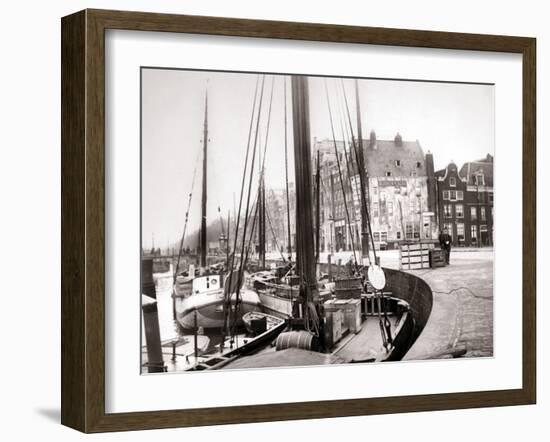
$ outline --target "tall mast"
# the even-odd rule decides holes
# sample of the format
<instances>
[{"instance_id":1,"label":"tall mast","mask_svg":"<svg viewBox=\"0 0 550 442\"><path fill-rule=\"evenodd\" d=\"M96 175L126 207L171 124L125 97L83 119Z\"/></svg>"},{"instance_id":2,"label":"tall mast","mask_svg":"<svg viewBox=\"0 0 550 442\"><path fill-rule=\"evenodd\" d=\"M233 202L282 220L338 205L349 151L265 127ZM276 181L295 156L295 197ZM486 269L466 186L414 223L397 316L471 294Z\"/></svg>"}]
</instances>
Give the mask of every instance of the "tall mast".
<instances>
[{"instance_id":1,"label":"tall mast","mask_svg":"<svg viewBox=\"0 0 550 442\"><path fill-rule=\"evenodd\" d=\"M291 235L290 212L289 180L288 177L288 165L287 126L287 105L286 76L284 79L284 133L285 141L284 139L285 155L285 168L286 190L287 219L287 250L289 258L289 261L291 261L292 252Z\"/></svg>"},{"instance_id":2,"label":"tall mast","mask_svg":"<svg viewBox=\"0 0 550 442\"><path fill-rule=\"evenodd\" d=\"M316 226L315 237L315 258L317 263L319 263L320 253L320 153L317 149L316 162L316 181L315 185L316 195L315 201L316 205L315 212L316 217L316 221L315 228Z\"/></svg>"},{"instance_id":3,"label":"tall mast","mask_svg":"<svg viewBox=\"0 0 550 442\"><path fill-rule=\"evenodd\" d=\"M206 90L205 95L205 111L204 118L203 141L203 155L202 188L202 202L201 219L200 242L200 268L206 268L207 242L207 158L208 136L208 94Z\"/></svg>"},{"instance_id":4,"label":"tall mast","mask_svg":"<svg viewBox=\"0 0 550 442\"><path fill-rule=\"evenodd\" d=\"M227 222L227 227L226 246L226 267L229 268L230 252L230 212L228 209Z\"/></svg>"},{"instance_id":5,"label":"tall mast","mask_svg":"<svg viewBox=\"0 0 550 442\"><path fill-rule=\"evenodd\" d=\"M303 299L303 311L306 328L319 333L319 322L317 313L313 308L313 301L317 296L316 265L314 253L314 237L312 191L312 161L310 141L308 77L295 75L291 77L292 93L293 129L294 140L296 187L296 247L297 257L296 264L298 273L301 277L300 292Z\"/></svg>"},{"instance_id":6,"label":"tall mast","mask_svg":"<svg viewBox=\"0 0 550 442\"><path fill-rule=\"evenodd\" d=\"M258 200L257 205L258 203L259 226L258 233L259 251L258 249L259 257L259 263L261 268L265 268L265 242L266 238L265 234L266 230L265 215L265 198L264 175L263 162L262 158L261 145L261 135L259 135L259 143L260 147L259 156L259 179Z\"/></svg>"},{"instance_id":7,"label":"tall mast","mask_svg":"<svg viewBox=\"0 0 550 442\"><path fill-rule=\"evenodd\" d=\"M355 93L356 103L357 125L357 135L358 139L357 141L358 151L357 153L360 188L361 208L361 237L362 255L363 259L368 258L369 254L368 232L367 205L366 191L368 184L368 177L365 181L364 177L366 172L364 155L361 118L358 81L355 78Z\"/></svg>"}]
</instances>

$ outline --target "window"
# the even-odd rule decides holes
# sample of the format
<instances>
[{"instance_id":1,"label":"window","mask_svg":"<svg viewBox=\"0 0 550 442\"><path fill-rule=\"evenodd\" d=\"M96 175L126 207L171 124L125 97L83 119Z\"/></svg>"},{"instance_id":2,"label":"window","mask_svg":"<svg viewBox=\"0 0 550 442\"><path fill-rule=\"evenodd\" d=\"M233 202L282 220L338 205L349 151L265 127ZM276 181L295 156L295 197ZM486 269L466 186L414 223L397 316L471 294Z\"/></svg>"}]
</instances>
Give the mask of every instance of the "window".
<instances>
[{"instance_id":1,"label":"window","mask_svg":"<svg viewBox=\"0 0 550 442\"><path fill-rule=\"evenodd\" d=\"M453 236L453 224L451 223L444 223L443 226L445 231L445 229L447 230L449 235Z\"/></svg>"},{"instance_id":2,"label":"window","mask_svg":"<svg viewBox=\"0 0 550 442\"><path fill-rule=\"evenodd\" d=\"M488 193L488 202L492 204L494 200L494 196L493 193Z\"/></svg>"},{"instance_id":3,"label":"window","mask_svg":"<svg viewBox=\"0 0 550 442\"><path fill-rule=\"evenodd\" d=\"M388 216L393 216L393 203L392 201L388 201L387 204L387 208Z\"/></svg>"},{"instance_id":4,"label":"window","mask_svg":"<svg viewBox=\"0 0 550 442\"><path fill-rule=\"evenodd\" d=\"M461 204L457 204L455 207L455 213L457 218L464 218L464 206Z\"/></svg>"},{"instance_id":5,"label":"window","mask_svg":"<svg viewBox=\"0 0 550 442\"><path fill-rule=\"evenodd\" d=\"M464 243L465 238L464 223L457 223L457 239L459 243L459 244Z\"/></svg>"},{"instance_id":6,"label":"window","mask_svg":"<svg viewBox=\"0 0 550 442\"><path fill-rule=\"evenodd\" d=\"M396 167L400 167L401 165L401 160L395 160L395 165Z\"/></svg>"},{"instance_id":7,"label":"window","mask_svg":"<svg viewBox=\"0 0 550 442\"><path fill-rule=\"evenodd\" d=\"M401 238L401 233L402 232L398 231L396 233L396 239L400 240Z\"/></svg>"},{"instance_id":8,"label":"window","mask_svg":"<svg viewBox=\"0 0 550 442\"><path fill-rule=\"evenodd\" d=\"M461 201L464 200L464 195L463 191L457 191L457 198L456 196L457 201Z\"/></svg>"},{"instance_id":9,"label":"window","mask_svg":"<svg viewBox=\"0 0 550 442\"><path fill-rule=\"evenodd\" d=\"M373 237L375 242L380 242L380 232L373 232Z\"/></svg>"},{"instance_id":10,"label":"window","mask_svg":"<svg viewBox=\"0 0 550 442\"><path fill-rule=\"evenodd\" d=\"M471 207L470 208L470 217L472 221L476 221L477 219L477 208L473 206Z\"/></svg>"},{"instance_id":11,"label":"window","mask_svg":"<svg viewBox=\"0 0 550 442\"><path fill-rule=\"evenodd\" d=\"M419 161L416 162L416 167L419 168L421 168L421 162Z\"/></svg>"},{"instance_id":12,"label":"window","mask_svg":"<svg viewBox=\"0 0 550 442\"><path fill-rule=\"evenodd\" d=\"M385 176L387 177L391 177L392 175L391 171L386 171Z\"/></svg>"},{"instance_id":13,"label":"window","mask_svg":"<svg viewBox=\"0 0 550 442\"><path fill-rule=\"evenodd\" d=\"M378 202L374 202L373 205L373 217L378 217L379 215L379 206Z\"/></svg>"},{"instance_id":14,"label":"window","mask_svg":"<svg viewBox=\"0 0 550 442\"><path fill-rule=\"evenodd\" d=\"M450 194L448 190L444 190L446 191L443 191L443 200L449 200L450 198Z\"/></svg>"},{"instance_id":15,"label":"window","mask_svg":"<svg viewBox=\"0 0 550 442\"><path fill-rule=\"evenodd\" d=\"M480 232L486 232L488 231L487 226L488 225L481 225L480 228Z\"/></svg>"},{"instance_id":16,"label":"window","mask_svg":"<svg viewBox=\"0 0 550 442\"><path fill-rule=\"evenodd\" d=\"M413 239L413 224L409 222L407 222L405 228L406 226L406 239Z\"/></svg>"},{"instance_id":17,"label":"window","mask_svg":"<svg viewBox=\"0 0 550 442\"><path fill-rule=\"evenodd\" d=\"M450 204L445 204L444 206L443 204L444 213L444 217L447 218L452 218L452 205Z\"/></svg>"},{"instance_id":18,"label":"window","mask_svg":"<svg viewBox=\"0 0 550 442\"><path fill-rule=\"evenodd\" d=\"M449 185L452 187L456 187L456 178L454 177L450 177L449 180Z\"/></svg>"},{"instance_id":19,"label":"window","mask_svg":"<svg viewBox=\"0 0 550 442\"><path fill-rule=\"evenodd\" d=\"M483 173L478 173L474 175L474 182L476 186L484 186L484 177Z\"/></svg>"},{"instance_id":20,"label":"window","mask_svg":"<svg viewBox=\"0 0 550 442\"><path fill-rule=\"evenodd\" d=\"M388 237L388 233L386 232L380 232L380 237L381 241L385 241L387 242Z\"/></svg>"},{"instance_id":21,"label":"window","mask_svg":"<svg viewBox=\"0 0 550 442\"><path fill-rule=\"evenodd\" d=\"M480 210L480 217L481 221L486 221L486 209L485 207L481 207Z\"/></svg>"},{"instance_id":22,"label":"window","mask_svg":"<svg viewBox=\"0 0 550 442\"><path fill-rule=\"evenodd\" d=\"M473 225L471 227L471 233L470 231L471 237L471 241L473 245L477 245L477 226Z\"/></svg>"},{"instance_id":23,"label":"window","mask_svg":"<svg viewBox=\"0 0 550 442\"><path fill-rule=\"evenodd\" d=\"M448 198L452 201L456 201L457 199L457 191L453 190L451 190L450 193L450 198Z\"/></svg>"},{"instance_id":24,"label":"window","mask_svg":"<svg viewBox=\"0 0 550 442\"><path fill-rule=\"evenodd\" d=\"M411 213L411 214L415 212L415 203L414 199L410 199L409 202L409 213Z\"/></svg>"}]
</instances>

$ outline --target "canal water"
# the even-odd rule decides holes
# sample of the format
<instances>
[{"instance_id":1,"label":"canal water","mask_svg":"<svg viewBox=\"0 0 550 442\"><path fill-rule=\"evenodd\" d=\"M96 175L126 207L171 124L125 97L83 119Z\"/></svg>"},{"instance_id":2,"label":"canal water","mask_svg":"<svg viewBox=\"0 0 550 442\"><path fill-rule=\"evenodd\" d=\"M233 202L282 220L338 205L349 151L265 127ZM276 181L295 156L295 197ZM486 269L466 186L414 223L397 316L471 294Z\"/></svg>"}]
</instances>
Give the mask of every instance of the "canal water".
<instances>
[{"instance_id":1,"label":"canal water","mask_svg":"<svg viewBox=\"0 0 550 442\"><path fill-rule=\"evenodd\" d=\"M173 304L172 300L173 278L173 266L171 265L168 271L161 273L154 273L153 277L155 285L159 323L160 337L163 344L163 351L164 359L169 371L175 371L184 370L195 363L194 356L195 349L194 346L194 334L185 334L176 324L173 318ZM223 338L219 331L211 332L206 332L199 328L197 342L200 355L207 355L216 352ZM146 357L146 344L144 328L142 325L142 354ZM177 361L173 361L173 347L172 342L176 341L176 351Z\"/></svg>"}]
</instances>

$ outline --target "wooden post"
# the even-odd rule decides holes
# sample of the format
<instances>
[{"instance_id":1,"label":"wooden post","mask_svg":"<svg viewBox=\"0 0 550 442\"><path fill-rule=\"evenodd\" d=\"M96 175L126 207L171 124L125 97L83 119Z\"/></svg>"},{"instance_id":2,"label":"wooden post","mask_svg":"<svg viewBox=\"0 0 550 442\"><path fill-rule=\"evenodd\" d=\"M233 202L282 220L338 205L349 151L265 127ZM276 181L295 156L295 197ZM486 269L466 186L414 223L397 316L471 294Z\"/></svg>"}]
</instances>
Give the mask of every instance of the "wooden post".
<instances>
[{"instance_id":1,"label":"wooden post","mask_svg":"<svg viewBox=\"0 0 550 442\"><path fill-rule=\"evenodd\" d=\"M155 373L167 371L166 370L163 359L159 326L157 302L153 301L154 302L142 302L142 308L145 332L148 360L147 367L149 373Z\"/></svg>"},{"instance_id":2,"label":"wooden post","mask_svg":"<svg viewBox=\"0 0 550 442\"><path fill-rule=\"evenodd\" d=\"M194 315L194 350L195 362L197 361L198 357L198 335L197 337L198 328L197 311L195 308Z\"/></svg>"}]
</instances>

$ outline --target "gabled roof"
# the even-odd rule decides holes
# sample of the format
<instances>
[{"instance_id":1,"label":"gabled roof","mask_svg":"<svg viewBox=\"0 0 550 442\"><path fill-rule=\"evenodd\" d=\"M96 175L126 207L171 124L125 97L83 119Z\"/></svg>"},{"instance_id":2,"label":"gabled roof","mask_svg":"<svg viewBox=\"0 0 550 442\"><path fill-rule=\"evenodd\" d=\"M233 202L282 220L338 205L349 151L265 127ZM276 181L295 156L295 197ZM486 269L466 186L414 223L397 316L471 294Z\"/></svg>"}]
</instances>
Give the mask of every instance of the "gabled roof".
<instances>
[{"instance_id":1,"label":"gabled roof","mask_svg":"<svg viewBox=\"0 0 550 442\"><path fill-rule=\"evenodd\" d=\"M494 158L489 153L485 158L477 161L468 162L464 164L460 170L460 175L466 178L469 185L475 185L475 175L480 172L483 173L485 186L493 187L493 164Z\"/></svg>"},{"instance_id":2,"label":"gabled roof","mask_svg":"<svg viewBox=\"0 0 550 442\"><path fill-rule=\"evenodd\" d=\"M400 136L396 136L395 140L363 140L363 145L366 165L369 176L374 177L384 177L389 171L392 177L427 176L424 152L418 141L402 141ZM399 160L400 166L396 165Z\"/></svg>"},{"instance_id":3,"label":"gabled roof","mask_svg":"<svg viewBox=\"0 0 550 442\"><path fill-rule=\"evenodd\" d=\"M426 176L427 172L424 153L418 141L403 141L398 133L394 140L377 140L375 134L371 132L371 138L362 141L365 161L367 172L370 177L385 177L389 171L392 177ZM322 163L327 164L336 163L336 158L334 154L334 142L331 140L316 140L314 142L314 150L318 149L322 154ZM347 151L350 156L352 173L355 173L356 167L355 154L353 149L353 145L348 145ZM344 142L337 140L337 148L340 153L343 153ZM345 163L341 163L341 167L345 170L346 166ZM343 155L340 160L345 161Z\"/></svg>"},{"instance_id":4,"label":"gabled roof","mask_svg":"<svg viewBox=\"0 0 550 442\"><path fill-rule=\"evenodd\" d=\"M460 180L464 180L464 177L461 172L453 161L452 161L443 169L441 169L435 172L434 173L435 177L440 178L440 181L445 181L447 178L449 168L451 165L455 166L456 170L457 170L457 174Z\"/></svg>"}]
</instances>

